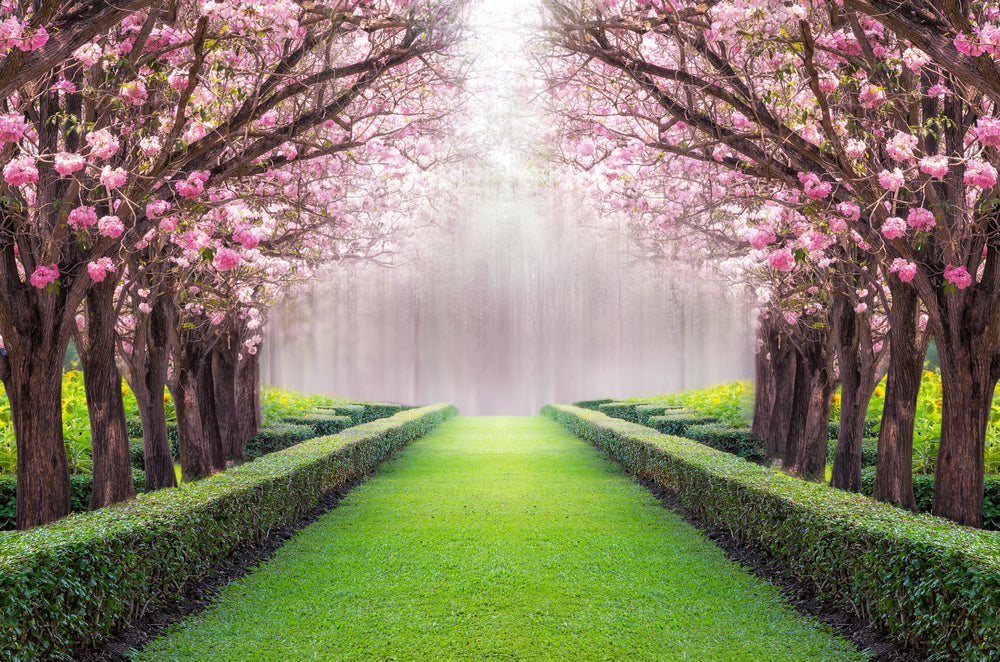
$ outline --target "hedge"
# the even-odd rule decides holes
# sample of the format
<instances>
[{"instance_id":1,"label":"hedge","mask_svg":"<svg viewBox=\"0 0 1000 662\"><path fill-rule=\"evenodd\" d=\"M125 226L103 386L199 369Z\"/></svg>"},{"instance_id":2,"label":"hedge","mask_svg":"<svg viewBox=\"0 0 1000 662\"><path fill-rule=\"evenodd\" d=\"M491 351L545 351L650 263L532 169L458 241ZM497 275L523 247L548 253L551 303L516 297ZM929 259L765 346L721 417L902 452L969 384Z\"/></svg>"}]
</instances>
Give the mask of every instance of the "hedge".
<instances>
[{"instance_id":1,"label":"hedge","mask_svg":"<svg viewBox=\"0 0 1000 662\"><path fill-rule=\"evenodd\" d=\"M16 475L0 475L0 530L12 530L16 528ZM93 484L93 474L71 474L70 481L71 511L75 513L88 511ZM144 471L133 468L132 473L133 483L137 494L145 490L145 476Z\"/></svg>"},{"instance_id":2,"label":"hedge","mask_svg":"<svg viewBox=\"0 0 1000 662\"><path fill-rule=\"evenodd\" d=\"M657 430L662 433L680 436L684 436L686 429L691 426L717 423L718 419L715 417L686 413L681 413L661 416L650 416L647 425Z\"/></svg>"},{"instance_id":3,"label":"hedge","mask_svg":"<svg viewBox=\"0 0 1000 662\"><path fill-rule=\"evenodd\" d=\"M363 403L363 422L368 422L393 415L408 408L403 405L392 403Z\"/></svg>"},{"instance_id":4,"label":"hedge","mask_svg":"<svg viewBox=\"0 0 1000 662\"><path fill-rule=\"evenodd\" d=\"M643 405L637 405L635 409L635 422L644 425L648 425L650 417L681 413L683 412L683 408L676 405L658 405L647 404Z\"/></svg>"},{"instance_id":5,"label":"hedge","mask_svg":"<svg viewBox=\"0 0 1000 662\"><path fill-rule=\"evenodd\" d=\"M306 426L311 427L314 431L316 436L320 436L339 433L340 432L353 424L352 419L346 416L315 414L305 414L307 415L283 417L280 422L300 426Z\"/></svg>"},{"instance_id":6,"label":"hedge","mask_svg":"<svg viewBox=\"0 0 1000 662\"><path fill-rule=\"evenodd\" d=\"M851 607L905 645L926 649L934 660L1000 661L1000 629L997 618L1000 607L1000 533L967 528L930 515L909 513L864 497L793 478L685 439L660 434L648 428L569 406L548 406L542 411L578 435L592 442L638 477L675 491L682 504L706 520L731 531L739 540L752 542L786 564L798 578L814 584L820 594Z\"/></svg>"},{"instance_id":7,"label":"hedge","mask_svg":"<svg viewBox=\"0 0 1000 662\"><path fill-rule=\"evenodd\" d=\"M984 481L983 528L989 530L1000 530L1000 476L988 475ZM919 512L929 513L932 507L934 490L934 476L930 474L913 474L912 481L914 496ZM862 469L862 492L870 496L874 493L875 475L876 471L875 466Z\"/></svg>"},{"instance_id":8,"label":"hedge","mask_svg":"<svg viewBox=\"0 0 1000 662\"><path fill-rule=\"evenodd\" d=\"M611 398L600 398L602 399L584 400L573 403L575 406L583 408L590 409L597 411L600 405L615 402L615 400Z\"/></svg>"},{"instance_id":9,"label":"hedge","mask_svg":"<svg viewBox=\"0 0 1000 662\"><path fill-rule=\"evenodd\" d=\"M271 529L297 519L318 503L322 495L370 472L404 444L420 436L457 411L447 404L411 410L346 430L340 434L318 438L176 489L160 490L114 506L74 516L25 532L0 532L0 654L1 662L26 662L30 660L71 660L73 651L100 642L118 628L157 605L179 598L186 586L206 576L212 567L241 547L262 540Z\"/></svg>"},{"instance_id":10,"label":"hedge","mask_svg":"<svg viewBox=\"0 0 1000 662\"><path fill-rule=\"evenodd\" d=\"M763 442L752 434L749 428L734 428L718 423L687 426L683 435L687 438L710 447L738 456L752 462L761 463L767 460Z\"/></svg>"},{"instance_id":11,"label":"hedge","mask_svg":"<svg viewBox=\"0 0 1000 662\"><path fill-rule=\"evenodd\" d=\"M862 444L861 459L863 468L875 466L877 461L877 439L863 439ZM832 464L834 460L837 442L836 438L832 438L828 444L827 463Z\"/></svg>"},{"instance_id":12,"label":"hedge","mask_svg":"<svg viewBox=\"0 0 1000 662\"><path fill-rule=\"evenodd\" d=\"M597 410L609 416L614 417L633 422L637 422L635 412L637 405L634 403L629 403L613 401L613 402L602 404L598 406Z\"/></svg>"}]
</instances>

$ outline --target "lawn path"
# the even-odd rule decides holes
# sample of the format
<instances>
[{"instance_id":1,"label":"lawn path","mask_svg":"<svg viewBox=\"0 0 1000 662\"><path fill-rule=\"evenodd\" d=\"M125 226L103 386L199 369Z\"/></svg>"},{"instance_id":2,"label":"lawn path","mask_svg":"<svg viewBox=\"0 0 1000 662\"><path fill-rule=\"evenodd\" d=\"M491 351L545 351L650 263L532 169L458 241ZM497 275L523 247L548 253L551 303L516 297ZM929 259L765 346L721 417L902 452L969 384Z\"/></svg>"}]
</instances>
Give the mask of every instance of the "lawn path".
<instances>
[{"instance_id":1,"label":"lawn path","mask_svg":"<svg viewBox=\"0 0 1000 662\"><path fill-rule=\"evenodd\" d=\"M591 447L544 418L456 418L411 445L334 509L290 540L267 565L226 588L215 606L150 645L137 659L247 661L507 660L750 661L863 660L848 644L781 604L776 590L733 565L702 534L659 505L657 500Z\"/></svg>"}]
</instances>

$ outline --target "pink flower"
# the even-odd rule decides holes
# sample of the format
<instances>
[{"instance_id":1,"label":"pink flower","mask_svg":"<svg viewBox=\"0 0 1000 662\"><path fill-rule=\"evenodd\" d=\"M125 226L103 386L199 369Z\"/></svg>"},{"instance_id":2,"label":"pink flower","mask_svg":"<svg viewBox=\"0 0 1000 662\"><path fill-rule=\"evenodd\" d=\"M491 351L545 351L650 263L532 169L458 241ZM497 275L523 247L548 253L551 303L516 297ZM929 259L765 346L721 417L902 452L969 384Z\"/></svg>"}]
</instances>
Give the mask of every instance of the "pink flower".
<instances>
[{"instance_id":1,"label":"pink flower","mask_svg":"<svg viewBox=\"0 0 1000 662\"><path fill-rule=\"evenodd\" d=\"M983 54L983 49L977 44L972 42L966 34L960 33L954 38L954 44L957 50L965 55L974 57Z\"/></svg>"},{"instance_id":2,"label":"pink flower","mask_svg":"<svg viewBox=\"0 0 1000 662\"><path fill-rule=\"evenodd\" d=\"M853 138L848 140L845 146L845 151L847 155L853 158L858 158L865 154L867 150L867 145L863 141Z\"/></svg>"},{"instance_id":3,"label":"pink flower","mask_svg":"<svg viewBox=\"0 0 1000 662\"><path fill-rule=\"evenodd\" d=\"M95 208L90 206L81 206L73 209L68 216L68 224L75 230L79 231L91 227L97 223L97 217Z\"/></svg>"},{"instance_id":4,"label":"pink flower","mask_svg":"<svg viewBox=\"0 0 1000 662\"><path fill-rule=\"evenodd\" d=\"M108 257L104 257L88 263L87 268L89 274L93 281L98 282L103 281L107 274L116 271L112 260Z\"/></svg>"},{"instance_id":5,"label":"pink flower","mask_svg":"<svg viewBox=\"0 0 1000 662\"><path fill-rule=\"evenodd\" d=\"M909 225L919 231L928 231L936 225L934 214L930 210L920 207L910 209L907 219Z\"/></svg>"},{"instance_id":6,"label":"pink flower","mask_svg":"<svg viewBox=\"0 0 1000 662\"><path fill-rule=\"evenodd\" d=\"M187 198L192 198L201 194L204 189L204 183L210 178L210 173L206 171L197 171L190 174L186 180L177 183L175 186L179 194Z\"/></svg>"},{"instance_id":7,"label":"pink flower","mask_svg":"<svg viewBox=\"0 0 1000 662\"><path fill-rule=\"evenodd\" d=\"M791 271L795 265L795 259L790 249L786 248L776 250L769 254L767 258L771 267L777 271Z\"/></svg>"},{"instance_id":8,"label":"pink flower","mask_svg":"<svg viewBox=\"0 0 1000 662\"><path fill-rule=\"evenodd\" d=\"M988 188L993 186L997 180L997 170L990 164L981 160L973 160L968 162L964 178L964 183L968 186L974 186L982 188Z\"/></svg>"},{"instance_id":9,"label":"pink flower","mask_svg":"<svg viewBox=\"0 0 1000 662\"><path fill-rule=\"evenodd\" d=\"M996 146L1000 145L1000 119L993 117L983 117L978 120L975 135L981 144L989 146Z\"/></svg>"},{"instance_id":10,"label":"pink flower","mask_svg":"<svg viewBox=\"0 0 1000 662\"><path fill-rule=\"evenodd\" d=\"M91 148L91 152L93 156L104 159L112 156L120 149L120 144L117 138L107 129L102 129L89 133L86 137L86 141Z\"/></svg>"},{"instance_id":11,"label":"pink flower","mask_svg":"<svg viewBox=\"0 0 1000 662\"><path fill-rule=\"evenodd\" d=\"M787 311L783 313L783 317L788 324L794 326L798 321L800 315L796 312Z\"/></svg>"},{"instance_id":12,"label":"pink flower","mask_svg":"<svg viewBox=\"0 0 1000 662\"><path fill-rule=\"evenodd\" d=\"M958 289L963 289L972 284L972 277L966 270L965 266L961 266L954 268L949 263L944 272L944 277Z\"/></svg>"},{"instance_id":13,"label":"pink flower","mask_svg":"<svg viewBox=\"0 0 1000 662\"><path fill-rule=\"evenodd\" d=\"M840 233L846 231L848 227L846 221L840 218L831 218L829 221L829 225L830 231L836 233Z\"/></svg>"},{"instance_id":14,"label":"pink flower","mask_svg":"<svg viewBox=\"0 0 1000 662\"><path fill-rule=\"evenodd\" d=\"M924 156L919 162L920 170L930 176L939 178L944 177L947 173L949 168L948 163L948 159L945 155Z\"/></svg>"},{"instance_id":15,"label":"pink flower","mask_svg":"<svg viewBox=\"0 0 1000 662\"><path fill-rule=\"evenodd\" d=\"M892 159L899 161L908 161L914 158L913 150L916 146L918 142L917 137L906 133L898 132L886 143L886 151Z\"/></svg>"},{"instance_id":16,"label":"pink flower","mask_svg":"<svg viewBox=\"0 0 1000 662\"><path fill-rule=\"evenodd\" d=\"M24 39L20 47L21 50L26 51L33 51L41 48L47 43L49 36L44 26L39 26L34 33Z\"/></svg>"},{"instance_id":17,"label":"pink flower","mask_svg":"<svg viewBox=\"0 0 1000 662\"><path fill-rule=\"evenodd\" d=\"M141 139L139 144L141 153L145 156L150 157L154 156L161 150L162 146L161 140L157 137L146 137Z\"/></svg>"},{"instance_id":18,"label":"pink flower","mask_svg":"<svg viewBox=\"0 0 1000 662\"><path fill-rule=\"evenodd\" d=\"M209 317L212 325L217 326L225 320L226 314L220 311L217 311L210 313Z\"/></svg>"},{"instance_id":19,"label":"pink flower","mask_svg":"<svg viewBox=\"0 0 1000 662\"><path fill-rule=\"evenodd\" d=\"M861 302L854 307L854 312L857 314L861 314L867 311L868 307L867 303Z\"/></svg>"},{"instance_id":20,"label":"pink flower","mask_svg":"<svg viewBox=\"0 0 1000 662\"><path fill-rule=\"evenodd\" d=\"M139 311L143 313L148 314L152 312L152 306L146 302L141 302L138 306Z\"/></svg>"},{"instance_id":21,"label":"pink flower","mask_svg":"<svg viewBox=\"0 0 1000 662\"><path fill-rule=\"evenodd\" d=\"M837 210L846 217L854 221L859 221L861 214L861 209L855 202L844 202L837 205Z\"/></svg>"},{"instance_id":22,"label":"pink flower","mask_svg":"<svg viewBox=\"0 0 1000 662\"><path fill-rule=\"evenodd\" d=\"M111 215L101 217L98 221L98 229L101 235L111 238L118 238L124 231L124 227L122 222L118 216Z\"/></svg>"},{"instance_id":23,"label":"pink flower","mask_svg":"<svg viewBox=\"0 0 1000 662\"><path fill-rule=\"evenodd\" d=\"M104 166L101 173L100 178L101 183L109 189L117 189L124 185L127 179L127 175L124 169L119 168L113 169L108 166Z\"/></svg>"},{"instance_id":24,"label":"pink flower","mask_svg":"<svg viewBox=\"0 0 1000 662\"><path fill-rule=\"evenodd\" d=\"M943 84L938 83L928 88L927 93L928 96L943 99L948 96L952 96L951 90Z\"/></svg>"},{"instance_id":25,"label":"pink flower","mask_svg":"<svg viewBox=\"0 0 1000 662\"><path fill-rule=\"evenodd\" d=\"M141 79L136 79L126 83L121 88L119 94L123 100L132 105L142 105L146 100L148 96L147 88Z\"/></svg>"},{"instance_id":26,"label":"pink flower","mask_svg":"<svg viewBox=\"0 0 1000 662\"><path fill-rule=\"evenodd\" d=\"M84 167L86 162L84 157L79 154L64 152L58 152L54 158L54 166L56 171L61 175L66 176Z\"/></svg>"},{"instance_id":27,"label":"pink flower","mask_svg":"<svg viewBox=\"0 0 1000 662\"><path fill-rule=\"evenodd\" d=\"M904 236L907 230L907 224L902 218L896 217L889 217L883 224L881 228L882 233L888 240L896 239Z\"/></svg>"},{"instance_id":28,"label":"pink flower","mask_svg":"<svg viewBox=\"0 0 1000 662\"><path fill-rule=\"evenodd\" d=\"M259 238L253 228L245 227L246 226L235 229L232 236L234 241L238 242L246 250L251 250L257 247L259 243Z\"/></svg>"},{"instance_id":29,"label":"pink flower","mask_svg":"<svg viewBox=\"0 0 1000 662\"><path fill-rule=\"evenodd\" d=\"M416 153L421 156L427 156L432 152L433 146L430 140L425 137L421 137L417 142L415 148Z\"/></svg>"},{"instance_id":30,"label":"pink flower","mask_svg":"<svg viewBox=\"0 0 1000 662\"><path fill-rule=\"evenodd\" d=\"M918 71L921 67L929 62L931 58L921 50L912 47L906 49L901 56L905 66L913 71Z\"/></svg>"},{"instance_id":31,"label":"pink flower","mask_svg":"<svg viewBox=\"0 0 1000 662\"><path fill-rule=\"evenodd\" d=\"M899 168L895 168L894 171L883 170L878 177L879 184L886 190L894 192L899 190L904 185L904 177L902 172Z\"/></svg>"},{"instance_id":32,"label":"pink flower","mask_svg":"<svg viewBox=\"0 0 1000 662\"><path fill-rule=\"evenodd\" d=\"M168 232L173 232L178 226L178 219L175 217L169 217L164 219L159 222L158 226L161 231Z\"/></svg>"},{"instance_id":33,"label":"pink flower","mask_svg":"<svg viewBox=\"0 0 1000 662\"><path fill-rule=\"evenodd\" d=\"M908 261L902 258L897 258L893 260L889 270L894 273L898 273L899 278L904 282L910 282L914 278L916 271L916 264Z\"/></svg>"},{"instance_id":34,"label":"pink flower","mask_svg":"<svg viewBox=\"0 0 1000 662\"><path fill-rule=\"evenodd\" d=\"M185 89L188 85L189 81L189 77L187 73L182 71L175 71L167 76L167 82L169 86L179 91Z\"/></svg>"},{"instance_id":35,"label":"pink flower","mask_svg":"<svg viewBox=\"0 0 1000 662\"><path fill-rule=\"evenodd\" d=\"M874 86L869 84L865 84L862 89L859 95L859 101L863 107L870 109L882 104L885 100L886 96L884 89L880 87Z\"/></svg>"},{"instance_id":36,"label":"pink flower","mask_svg":"<svg viewBox=\"0 0 1000 662\"><path fill-rule=\"evenodd\" d=\"M150 202L146 205L146 214L149 218L154 219L161 215L170 209L171 205L169 202L157 199Z\"/></svg>"},{"instance_id":37,"label":"pink flower","mask_svg":"<svg viewBox=\"0 0 1000 662\"><path fill-rule=\"evenodd\" d=\"M803 184L804 191L809 198L813 200L820 200L828 197L832 189L832 185L828 182L821 182L818 176L814 173L804 173L800 172L798 175L799 182Z\"/></svg>"},{"instance_id":38,"label":"pink flower","mask_svg":"<svg viewBox=\"0 0 1000 662\"><path fill-rule=\"evenodd\" d=\"M53 263L50 266L38 265L30 278L31 285L39 289L44 289L50 283L59 279L59 271L57 265Z\"/></svg>"},{"instance_id":39,"label":"pink flower","mask_svg":"<svg viewBox=\"0 0 1000 662\"><path fill-rule=\"evenodd\" d=\"M38 171L33 157L26 156L11 160L3 169L3 173L4 181L13 186L19 186L38 181Z\"/></svg>"},{"instance_id":40,"label":"pink flower","mask_svg":"<svg viewBox=\"0 0 1000 662\"><path fill-rule=\"evenodd\" d=\"M237 268L240 264L242 259L239 253L233 249L225 248L220 248L216 253L212 264L220 271L227 271Z\"/></svg>"},{"instance_id":41,"label":"pink flower","mask_svg":"<svg viewBox=\"0 0 1000 662\"><path fill-rule=\"evenodd\" d=\"M95 43L89 43L79 48L73 53L73 57L88 67L91 67L96 64L103 54L101 48Z\"/></svg>"},{"instance_id":42,"label":"pink flower","mask_svg":"<svg viewBox=\"0 0 1000 662\"><path fill-rule=\"evenodd\" d=\"M8 142L16 142L22 139L26 131L30 128L30 124L26 122L23 116L19 113L7 113L0 116L0 144Z\"/></svg>"}]
</instances>

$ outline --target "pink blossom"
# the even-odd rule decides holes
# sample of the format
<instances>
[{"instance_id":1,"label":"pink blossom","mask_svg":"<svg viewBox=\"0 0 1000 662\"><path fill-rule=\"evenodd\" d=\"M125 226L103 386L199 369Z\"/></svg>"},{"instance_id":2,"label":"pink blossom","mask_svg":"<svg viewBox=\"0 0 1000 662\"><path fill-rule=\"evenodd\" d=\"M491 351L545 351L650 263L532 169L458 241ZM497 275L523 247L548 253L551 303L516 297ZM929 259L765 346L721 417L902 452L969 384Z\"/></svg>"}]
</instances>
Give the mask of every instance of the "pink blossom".
<instances>
[{"instance_id":1,"label":"pink blossom","mask_svg":"<svg viewBox=\"0 0 1000 662\"><path fill-rule=\"evenodd\" d=\"M215 311L211 313L210 312L209 317L212 325L217 326L225 320L226 314L220 311Z\"/></svg>"},{"instance_id":2,"label":"pink blossom","mask_svg":"<svg viewBox=\"0 0 1000 662\"><path fill-rule=\"evenodd\" d=\"M854 221L859 221L861 214L861 210L858 204L849 201L840 203L837 206L837 210L846 217Z\"/></svg>"},{"instance_id":3,"label":"pink blossom","mask_svg":"<svg viewBox=\"0 0 1000 662\"><path fill-rule=\"evenodd\" d=\"M70 211L68 218L68 224L75 230L79 231L91 227L97 223L97 217L95 208L90 206L79 206Z\"/></svg>"},{"instance_id":4,"label":"pink blossom","mask_svg":"<svg viewBox=\"0 0 1000 662\"><path fill-rule=\"evenodd\" d=\"M16 142L22 139L25 133L31 126L20 113L7 113L0 116L0 144L8 142Z\"/></svg>"},{"instance_id":5,"label":"pink blossom","mask_svg":"<svg viewBox=\"0 0 1000 662\"><path fill-rule=\"evenodd\" d=\"M87 134L86 141L91 146L92 154L98 158L109 158L115 154L120 148L120 144L117 138L107 129L101 129Z\"/></svg>"},{"instance_id":6,"label":"pink blossom","mask_svg":"<svg viewBox=\"0 0 1000 662\"><path fill-rule=\"evenodd\" d=\"M867 311L868 307L867 303L861 302L854 307L854 312L857 314L861 314Z\"/></svg>"},{"instance_id":7,"label":"pink blossom","mask_svg":"<svg viewBox=\"0 0 1000 662\"><path fill-rule=\"evenodd\" d=\"M832 189L832 185L828 182L821 182L818 176L814 173L806 173L800 172L798 175L799 182L803 184L804 191L809 198L813 200L820 200L828 197Z\"/></svg>"},{"instance_id":8,"label":"pink blossom","mask_svg":"<svg viewBox=\"0 0 1000 662\"><path fill-rule=\"evenodd\" d=\"M866 143L860 140L852 138L848 140L844 148L847 155L853 158L859 158L864 155L867 150L867 146Z\"/></svg>"},{"instance_id":9,"label":"pink blossom","mask_svg":"<svg viewBox=\"0 0 1000 662\"><path fill-rule=\"evenodd\" d=\"M41 48L47 43L49 36L44 26L39 26L32 34L23 40L20 49L24 51L33 51Z\"/></svg>"},{"instance_id":10,"label":"pink blossom","mask_svg":"<svg viewBox=\"0 0 1000 662\"><path fill-rule=\"evenodd\" d=\"M258 121L259 125L263 127L271 127L275 126L278 118L278 114L274 109L270 109L261 115Z\"/></svg>"},{"instance_id":11,"label":"pink blossom","mask_svg":"<svg viewBox=\"0 0 1000 662\"><path fill-rule=\"evenodd\" d=\"M925 156L920 160L919 165L921 171L933 177L941 178L947 174L949 168L948 163L948 158L943 155Z\"/></svg>"},{"instance_id":12,"label":"pink blossom","mask_svg":"<svg viewBox=\"0 0 1000 662\"><path fill-rule=\"evenodd\" d=\"M971 160L967 164L964 181L967 186L974 186L982 188L988 188L994 185L997 180L997 170L990 164L981 160Z\"/></svg>"},{"instance_id":13,"label":"pink blossom","mask_svg":"<svg viewBox=\"0 0 1000 662\"><path fill-rule=\"evenodd\" d=\"M98 221L98 229L101 235L111 238L118 238L124 231L124 225L118 216L111 215L101 217Z\"/></svg>"},{"instance_id":14,"label":"pink blossom","mask_svg":"<svg viewBox=\"0 0 1000 662\"><path fill-rule=\"evenodd\" d=\"M961 266L953 268L951 264L948 264L944 272L944 277L958 289L963 289L972 284L972 277L967 271L965 266Z\"/></svg>"},{"instance_id":15,"label":"pink blossom","mask_svg":"<svg viewBox=\"0 0 1000 662\"><path fill-rule=\"evenodd\" d=\"M188 125L184 132L183 137L184 140L189 143L193 143L207 135L208 131L208 127L203 123L199 121L191 121Z\"/></svg>"},{"instance_id":16,"label":"pink blossom","mask_svg":"<svg viewBox=\"0 0 1000 662\"><path fill-rule=\"evenodd\" d=\"M996 146L1000 145L1000 119L993 117L983 117L978 120L975 132L977 138L981 144L989 146Z\"/></svg>"},{"instance_id":17,"label":"pink blossom","mask_svg":"<svg viewBox=\"0 0 1000 662\"><path fill-rule=\"evenodd\" d=\"M797 324L800 315L796 312L787 311L783 313L784 320L789 324L793 326Z\"/></svg>"},{"instance_id":18,"label":"pink blossom","mask_svg":"<svg viewBox=\"0 0 1000 662\"><path fill-rule=\"evenodd\" d=\"M862 89L859 95L859 101L863 107L870 109L880 105L885 101L886 95L884 89L870 84L865 84Z\"/></svg>"},{"instance_id":19,"label":"pink blossom","mask_svg":"<svg viewBox=\"0 0 1000 662\"><path fill-rule=\"evenodd\" d=\"M905 66L913 71L917 71L923 66L930 62L931 58L924 52L916 48L911 47L906 49L901 56Z\"/></svg>"},{"instance_id":20,"label":"pink blossom","mask_svg":"<svg viewBox=\"0 0 1000 662\"><path fill-rule=\"evenodd\" d=\"M145 84L141 79L136 79L126 83L121 88L119 93L121 98L128 103L132 105L141 105L146 101L148 94Z\"/></svg>"},{"instance_id":21,"label":"pink blossom","mask_svg":"<svg viewBox=\"0 0 1000 662\"><path fill-rule=\"evenodd\" d=\"M171 204L166 201L157 199L150 202L146 205L146 214L149 218L154 219L161 215L171 208Z\"/></svg>"},{"instance_id":22,"label":"pink blossom","mask_svg":"<svg viewBox=\"0 0 1000 662\"><path fill-rule=\"evenodd\" d=\"M162 149L162 141L157 137L146 137L141 139L139 143L141 152L144 156L151 157L156 155Z\"/></svg>"},{"instance_id":23,"label":"pink blossom","mask_svg":"<svg viewBox=\"0 0 1000 662\"><path fill-rule=\"evenodd\" d=\"M255 230L251 228L243 226L235 229L232 236L233 240L239 243L246 250L251 250L257 247L259 243L259 238Z\"/></svg>"},{"instance_id":24,"label":"pink blossom","mask_svg":"<svg viewBox=\"0 0 1000 662\"><path fill-rule=\"evenodd\" d=\"M189 83L189 77L187 72L179 71L175 71L167 76L167 82L169 86L179 91L186 89Z\"/></svg>"},{"instance_id":25,"label":"pink blossom","mask_svg":"<svg viewBox=\"0 0 1000 662\"><path fill-rule=\"evenodd\" d=\"M919 231L928 231L936 225L934 214L930 210L920 207L909 209L907 220L909 225Z\"/></svg>"},{"instance_id":26,"label":"pink blossom","mask_svg":"<svg viewBox=\"0 0 1000 662\"><path fill-rule=\"evenodd\" d=\"M30 281L33 286L39 289L44 289L46 286L59 278L59 271L57 265L54 263L48 266L38 265L30 277Z\"/></svg>"},{"instance_id":27,"label":"pink blossom","mask_svg":"<svg viewBox=\"0 0 1000 662\"><path fill-rule=\"evenodd\" d=\"M958 51L968 56L976 57L982 54L983 50L979 45L971 41L968 36L963 33L959 33L955 38L953 43Z\"/></svg>"},{"instance_id":28,"label":"pink blossom","mask_svg":"<svg viewBox=\"0 0 1000 662\"><path fill-rule=\"evenodd\" d=\"M433 146L430 140L425 137L421 137L417 142L415 148L416 153L421 156L427 156L432 152Z\"/></svg>"},{"instance_id":29,"label":"pink blossom","mask_svg":"<svg viewBox=\"0 0 1000 662\"><path fill-rule=\"evenodd\" d=\"M239 253L233 249L225 248L220 248L216 253L213 261L214 267L220 271L227 271L237 268L240 264L242 259Z\"/></svg>"},{"instance_id":30,"label":"pink blossom","mask_svg":"<svg viewBox=\"0 0 1000 662\"><path fill-rule=\"evenodd\" d=\"M904 282L910 282L914 278L916 271L916 264L908 261L902 258L895 258L892 263L889 270L894 273L898 273L899 278Z\"/></svg>"},{"instance_id":31,"label":"pink blossom","mask_svg":"<svg viewBox=\"0 0 1000 662\"><path fill-rule=\"evenodd\" d=\"M881 228L882 233L888 240L896 239L904 236L907 230L907 224L902 218L896 217L889 217L883 224Z\"/></svg>"},{"instance_id":32,"label":"pink blossom","mask_svg":"<svg viewBox=\"0 0 1000 662\"><path fill-rule=\"evenodd\" d=\"M904 177L902 171L898 168L896 168L891 172L884 170L879 174L878 179L880 186L886 190L894 192L899 190L904 185Z\"/></svg>"},{"instance_id":33,"label":"pink blossom","mask_svg":"<svg viewBox=\"0 0 1000 662\"><path fill-rule=\"evenodd\" d=\"M54 166L56 171L61 175L66 176L84 167L86 160L82 155L73 153L64 152L60 152L54 155Z\"/></svg>"},{"instance_id":34,"label":"pink blossom","mask_svg":"<svg viewBox=\"0 0 1000 662\"><path fill-rule=\"evenodd\" d=\"M152 307L149 303L145 302L141 302L138 306L139 311L143 313L148 314L152 312Z\"/></svg>"},{"instance_id":35,"label":"pink blossom","mask_svg":"<svg viewBox=\"0 0 1000 662\"><path fill-rule=\"evenodd\" d=\"M829 224L830 231L836 233L840 233L846 231L848 227L846 221L842 220L844 219L834 217L830 219Z\"/></svg>"},{"instance_id":36,"label":"pink blossom","mask_svg":"<svg viewBox=\"0 0 1000 662\"><path fill-rule=\"evenodd\" d=\"M94 66L101 57L103 53L99 45L93 42L80 47L73 53L73 57L88 67Z\"/></svg>"},{"instance_id":37,"label":"pink blossom","mask_svg":"<svg viewBox=\"0 0 1000 662\"><path fill-rule=\"evenodd\" d=\"M918 142L917 137L906 133L898 132L886 143L886 151L892 159L899 161L908 161L914 158L913 150L916 146Z\"/></svg>"},{"instance_id":38,"label":"pink blossom","mask_svg":"<svg viewBox=\"0 0 1000 662\"><path fill-rule=\"evenodd\" d=\"M767 258L771 267L777 271L791 271L795 265L795 259L790 249L786 248L776 250L769 254Z\"/></svg>"},{"instance_id":39,"label":"pink blossom","mask_svg":"<svg viewBox=\"0 0 1000 662\"><path fill-rule=\"evenodd\" d=\"M943 99L946 97L952 96L952 92L945 84L938 83L927 89L927 96Z\"/></svg>"},{"instance_id":40,"label":"pink blossom","mask_svg":"<svg viewBox=\"0 0 1000 662\"><path fill-rule=\"evenodd\" d=\"M116 271L112 260L108 257L104 257L88 263L87 268L89 274L93 281L98 282L103 281L107 274Z\"/></svg>"},{"instance_id":41,"label":"pink blossom","mask_svg":"<svg viewBox=\"0 0 1000 662\"><path fill-rule=\"evenodd\" d=\"M178 219L175 217L169 217L160 221L158 225L159 229L164 232L173 232L178 226Z\"/></svg>"},{"instance_id":42,"label":"pink blossom","mask_svg":"<svg viewBox=\"0 0 1000 662\"><path fill-rule=\"evenodd\" d=\"M13 186L19 186L38 181L38 171L33 157L26 156L11 160L3 169L3 173L4 181Z\"/></svg>"},{"instance_id":43,"label":"pink blossom","mask_svg":"<svg viewBox=\"0 0 1000 662\"><path fill-rule=\"evenodd\" d=\"M749 239L752 248L756 250L762 250L775 241L776 241L776 236L772 228L764 226L766 227L759 228Z\"/></svg>"},{"instance_id":44,"label":"pink blossom","mask_svg":"<svg viewBox=\"0 0 1000 662\"><path fill-rule=\"evenodd\" d=\"M100 178L101 183L109 189L117 189L124 185L127 179L127 174L125 170L121 168L112 169L110 166L104 166L101 173Z\"/></svg>"}]
</instances>

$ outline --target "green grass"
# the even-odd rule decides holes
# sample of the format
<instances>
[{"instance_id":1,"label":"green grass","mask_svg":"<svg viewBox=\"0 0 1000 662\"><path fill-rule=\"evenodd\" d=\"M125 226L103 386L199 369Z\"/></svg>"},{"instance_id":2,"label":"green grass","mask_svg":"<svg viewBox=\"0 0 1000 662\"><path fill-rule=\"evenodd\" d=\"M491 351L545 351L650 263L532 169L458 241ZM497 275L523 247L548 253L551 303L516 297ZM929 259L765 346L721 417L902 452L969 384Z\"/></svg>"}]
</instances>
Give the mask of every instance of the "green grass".
<instances>
[{"instance_id":1,"label":"green grass","mask_svg":"<svg viewBox=\"0 0 1000 662\"><path fill-rule=\"evenodd\" d=\"M150 645L137 660L354 660L564 660L833 661L866 659L845 642L783 604L776 590L730 563L708 539L667 510L585 442L568 434L556 423L540 418L457 418L407 448L332 511L293 538L261 569L224 589L216 605Z\"/></svg>"}]
</instances>

